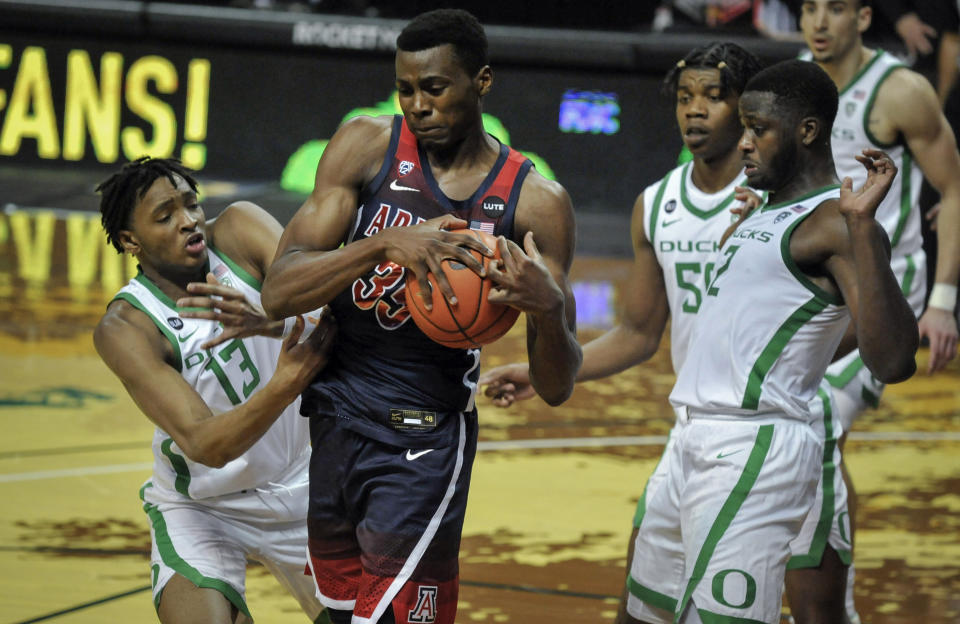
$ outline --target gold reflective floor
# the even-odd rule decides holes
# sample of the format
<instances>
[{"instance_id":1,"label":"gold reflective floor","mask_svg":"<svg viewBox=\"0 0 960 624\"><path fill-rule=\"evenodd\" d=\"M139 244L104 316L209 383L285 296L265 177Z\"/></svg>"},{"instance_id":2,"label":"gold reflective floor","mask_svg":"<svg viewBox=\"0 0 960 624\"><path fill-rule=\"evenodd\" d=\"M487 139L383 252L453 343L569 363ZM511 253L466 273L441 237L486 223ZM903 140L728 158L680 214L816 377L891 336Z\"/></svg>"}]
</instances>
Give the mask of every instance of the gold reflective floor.
<instances>
[{"instance_id":1,"label":"gold reflective floor","mask_svg":"<svg viewBox=\"0 0 960 624\"><path fill-rule=\"evenodd\" d=\"M149 473L151 427L93 351L89 332L105 301L97 285L73 290L56 278L59 261L54 247L52 278L26 289L9 256L0 256L0 498L0 623L51 622L67 624L155 621L148 589L149 536L136 492ZM627 537L635 502L658 458L673 419L665 401L673 380L665 342L655 360L608 380L582 385L565 405L552 410L537 399L504 411L481 400L481 449L476 462L463 544L460 622L591 623L611 621L622 578ZM860 493L856 598L865 624L960 623L960 368L955 361L946 373L930 378L921 375L887 390L881 407L859 420L846 454ZM625 261L578 259L573 271L581 306L582 340L599 332L585 325L609 323L615 283L625 274ZM261 567L250 567L247 600L259 624L305 622L294 602ZM523 330L519 327L484 352L485 367L512 360L523 352ZM927 355L923 349L918 357L922 369Z\"/></svg>"}]
</instances>

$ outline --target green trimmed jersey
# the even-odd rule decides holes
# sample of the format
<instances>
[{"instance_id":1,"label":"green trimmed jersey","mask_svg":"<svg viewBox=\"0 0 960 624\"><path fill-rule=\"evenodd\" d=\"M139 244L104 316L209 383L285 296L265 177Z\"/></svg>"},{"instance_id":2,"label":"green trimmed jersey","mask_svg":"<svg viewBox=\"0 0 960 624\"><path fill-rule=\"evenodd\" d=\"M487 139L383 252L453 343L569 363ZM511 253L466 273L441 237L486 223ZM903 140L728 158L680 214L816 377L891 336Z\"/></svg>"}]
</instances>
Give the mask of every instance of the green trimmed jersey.
<instances>
[{"instance_id":1,"label":"green trimmed jersey","mask_svg":"<svg viewBox=\"0 0 960 624\"><path fill-rule=\"evenodd\" d=\"M267 382L274 373L282 344L282 340L261 336L235 339L206 350L200 346L217 336L223 329L220 323L208 320L181 318L182 309L142 273L138 273L113 299L123 299L147 315L171 344L175 355L175 366L189 385L195 389L214 414L225 412L243 403ZM157 427L153 439L154 467L152 480L155 486L177 491L188 498L201 499L252 489L287 474L295 462L303 462L309 450L309 434L307 420L299 416L298 398L247 452L220 468L213 468L191 461L166 432ZM209 269L220 282L241 291L250 303L260 304L260 282L218 251L210 247L208 253Z\"/></svg>"},{"instance_id":2,"label":"green trimmed jersey","mask_svg":"<svg viewBox=\"0 0 960 624\"><path fill-rule=\"evenodd\" d=\"M840 197L838 185L819 189L792 201L766 206L753 212L726 241L714 261L715 269L693 327L686 358L669 399L677 407L731 416L782 415L807 422L814 418L809 407L851 317L840 298L821 289L801 272L790 255L789 244L793 230L823 202Z\"/></svg>"},{"instance_id":3,"label":"green trimmed jersey","mask_svg":"<svg viewBox=\"0 0 960 624\"><path fill-rule=\"evenodd\" d=\"M854 158L866 148L884 150L900 170L884 200L877 209L876 218L890 237L893 257L901 257L922 250L922 240L919 203L923 175L901 137L893 144L881 143L869 130L869 119L877 94L884 80L893 72L907 67L892 54L877 49L869 61L839 93L838 113L833 124L831 142L833 155L839 179L852 178L856 190L866 182L867 170Z\"/></svg>"},{"instance_id":4,"label":"green trimmed jersey","mask_svg":"<svg viewBox=\"0 0 960 624\"><path fill-rule=\"evenodd\" d=\"M697 188L692 181L693 163L689 162L675 168L659 181L646 188L643 195L644 215L644 231L647 239L653 247L662 272L671 316L671 355L674 371L679 371L684 362L694 319L703 302L705 289L714 271L714 259L724 232L737 217L729 212L734 205L734 186L746 184L745 176L740 175L717 193L706 193Z\"/></svg>"}]
</instances>

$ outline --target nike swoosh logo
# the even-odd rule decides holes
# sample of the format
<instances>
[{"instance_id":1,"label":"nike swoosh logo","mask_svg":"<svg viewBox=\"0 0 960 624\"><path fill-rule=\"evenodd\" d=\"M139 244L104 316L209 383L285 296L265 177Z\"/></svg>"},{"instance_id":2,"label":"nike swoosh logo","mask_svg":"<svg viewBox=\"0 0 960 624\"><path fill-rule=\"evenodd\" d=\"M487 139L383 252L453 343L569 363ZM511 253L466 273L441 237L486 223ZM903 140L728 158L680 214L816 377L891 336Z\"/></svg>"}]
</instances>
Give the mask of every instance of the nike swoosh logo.
<instances>
[{"instance_id":1,"label":"nike swoosh logo","mask_svg":"<svg viewBox=\"0 0 960 624\"><path fill-rule=\"evenodd\" d=\"M433 451L435 449L430 449L422 450L415 453L411 451L413 450L409 448L406 454L406 458L408 461L412 461L428 453Z\"/></svg>"},{"instance_id":2,"label":"nike swoosh logo","mask_svg":"<svg viewBox=\"0 0 960 624\"><path fill-rule=\"evenodd\" d=\"M662 227L667 227L678 222L682 220L683 219L678 218L670 221L665 221L662 223Z\"/></svg>"},{"instance_id":3,"label":"nike swoosh logo","mask_svg":"<svg viewBox=\"0 0 960 624\"><path fill-rule=\"evenodd\" d=\"M722 459L730 456L737 453L742 452L743 448L729 453L724 453L722 452L717 454L717 459Z\"/></svg>"},{"instance_id":4,"label":"nike swoosh logo","mask_svg":"<svg viewBox=\"0 0 960 624\"><path fill-rule=\"evenodd\" d=\"M419 189L400 185L398 184L398 180L395 179L391 181L389 186L391 190L398 191L406 191L419 192Z\"/></svg>"},{"instance_id":5,"label":"nike swoosh logo","mask_svg":"<svg viewBox=\"0 0 960 624\"><path fill-rule=\"evenodd\" d=\"M197 332L199 328L195 328L193 332L191 332L185 336L178 336L179 343L183 343L187 341L191 336Z\"/></svg>"}]
</instances>

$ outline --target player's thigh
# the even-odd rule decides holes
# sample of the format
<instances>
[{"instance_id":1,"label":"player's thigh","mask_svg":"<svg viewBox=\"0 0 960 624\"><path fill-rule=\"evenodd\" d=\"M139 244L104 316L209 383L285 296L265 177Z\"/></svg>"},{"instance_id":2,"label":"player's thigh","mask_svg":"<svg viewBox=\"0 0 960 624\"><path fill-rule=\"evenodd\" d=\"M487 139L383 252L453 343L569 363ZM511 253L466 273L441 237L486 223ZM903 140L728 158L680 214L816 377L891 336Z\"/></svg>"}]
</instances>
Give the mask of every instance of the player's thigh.
<instances>
[{"instance_id":1,"label":"player's thigh","mask_svg":"<svg viewBox=\"0 0 960 624\"><path fill-rule=\"evenodd\" d=\"M167 582L160 598L160 603L157 609L158 617L162 624L238 624L252 621L241 612L221 593L214 589L198 587L181 575L175 574Z\"/></svg>"},{"instance_id":2,"label":"player's thigh","mask_svg":"<svg viewBox=\"0 0 960 624\"><path fill-rule=\"evenodd\" d=\"M245 600L246 551L244 534L238 533L237 528L206 506L189 503L160 502L163 493L148 489L145 493L146 509L150 524L152 543L151 564L154 604L162 607L169 583L176 578L184 579L193 588L211 590L197 595L208 596L210 592L220 595L241 613L250 615ZM211 599L204 599L204 603L216 603ZM173 602L166 600L168 608ZM177 586L183 585L177 580Z\"/></svg>"},{"instance_id":3,"label":"player's thigh","mask_svg":"<svg viewBox=\"0 0 960 624\"><path fill-rule=\"evenodd\" d=\"M635 518L637 530L626 582L627 590L626 614L633 620L658 624L671 622L684 585L685 553L682 542L680 496L685 486L682 453L686 430L685 426L679 424L673 431L664 453L640 500Z\"/></svg>"},{"instance_id":4,"label":"player's thigh","mask_svg":"<svg viewBox=\"0 0 960 624\"><path fill-rule=\"evenodd\" d=\"M812 503L822 464L823 445L807 423L783 419L771 422L702 421L695 423L696 433L685 449L684 462L691 469L681 503L687 580L678 612L695 609L706 615L775 623L779 621L783 577L790 553L789 544L795 538Z\"/></svg>"},{"instance_id":5,"label":"player's thigh","mask_svg":"<svg viewBox=\"0 0 960 624\"><path fill-rule=\"evenodd\" d=\"M391 607L398 623L419 622L452 623L456 614L459 580L458 556L471 471L476 448L476 420L474 416L454 414L459 419L457 435L453 444L429 450L425 449L411 450L371 442L355 465L353 478L358 491L352 507L364 510L357 528L357 535L362 553L363 575L354 614L375 620Z\"/></svg>"}]
</instances>

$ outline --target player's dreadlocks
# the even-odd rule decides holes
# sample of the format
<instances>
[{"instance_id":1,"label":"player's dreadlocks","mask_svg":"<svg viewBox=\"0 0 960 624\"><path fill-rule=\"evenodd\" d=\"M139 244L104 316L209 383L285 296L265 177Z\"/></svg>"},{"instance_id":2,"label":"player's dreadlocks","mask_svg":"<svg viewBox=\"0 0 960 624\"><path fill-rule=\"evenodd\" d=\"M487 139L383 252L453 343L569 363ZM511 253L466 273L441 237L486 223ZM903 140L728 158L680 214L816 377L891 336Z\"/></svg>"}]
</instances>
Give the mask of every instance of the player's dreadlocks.
<instances>
[{"instance_id":1,"label":"player's dreadlocks","mask_svg":"<svg viewBox=\"0 0 960 624\"><path fill-rule=\"evenodd\" d=\"M121 170L97 186L95 190L101 194L100 208L102 225L107 235L107 239L121 254L124 250L119 240L120 230L129 228L130 216L136 204L146 193L156 179L165 176L175 187L177 183L175 176L183 178L196 193L198 184L187 168L177 159L162 159L145 156L124 165Z\"/></svg>"},{"instance_id":2,"label":"player's dreadlocks","mask_svg":"<svg viewBox=\"0 0 960 624\"><path fill-rule=\"evenodd\" d=\"M762 67L758 58L752 53L733 43L725 42L712 42L689 51L669 72L663 83L662 90L665 95L672 98L676 95L678 82L681 72L685 69L716 69L720 71L721 81L722 97L726 97L727 93L731 90L737 94L741 94L746 84Z\"/></svg>"}]
</instances>

